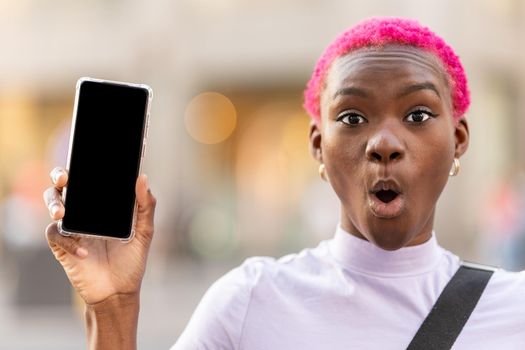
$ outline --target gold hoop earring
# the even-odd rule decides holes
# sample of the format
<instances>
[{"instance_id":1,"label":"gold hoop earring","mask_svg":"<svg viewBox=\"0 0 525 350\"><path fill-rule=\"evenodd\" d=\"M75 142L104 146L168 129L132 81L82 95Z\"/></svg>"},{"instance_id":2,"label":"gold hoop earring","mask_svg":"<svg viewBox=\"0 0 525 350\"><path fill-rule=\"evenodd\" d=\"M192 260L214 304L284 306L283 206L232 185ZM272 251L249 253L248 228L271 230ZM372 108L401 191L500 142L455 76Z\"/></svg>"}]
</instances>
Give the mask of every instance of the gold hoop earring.
<instances>
[{"instance_id":1,"label":"gold hoop earring","mask_svg":"<svg viewBox=\"0 0 525 350\"><path fill-rule=\"evenodd\" d=\"M318 169L320 177L325 181L327 181L326 169L325 164L324 165L323 163L319 165L319 169Z\"/></svg>"},{"instance_id":2,"label":"gold hoop earring","mask_svg":"<svg viewBox=\"0 0 525 350\"><path fill-rule=\"evenodd\" d=\"M458 158L454 158L452 167L449 173L449 176L453 177L457 175L459 175L458 174L460 170L460 162Z\"/></svg>"}]
</instances>

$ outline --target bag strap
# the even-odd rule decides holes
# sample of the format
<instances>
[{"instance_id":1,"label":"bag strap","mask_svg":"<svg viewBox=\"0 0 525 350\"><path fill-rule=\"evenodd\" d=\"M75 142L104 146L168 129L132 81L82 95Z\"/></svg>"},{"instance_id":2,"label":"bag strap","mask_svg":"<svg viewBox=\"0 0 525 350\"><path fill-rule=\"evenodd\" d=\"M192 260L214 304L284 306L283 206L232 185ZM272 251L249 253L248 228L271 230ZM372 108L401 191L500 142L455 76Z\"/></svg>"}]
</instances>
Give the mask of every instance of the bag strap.
<instances>
[{"instance_id":1,"label":"bag strap","mask_svg":"<svg viewBox=\"0 0 525 350\"><path fill-rule=\"evenodd\" d=\"M408 347L407 350L443 350L450 349L459 335L478 302L495 269L482 265L463 263L448 283L444 289Z\"/></svg>"}]
</instances>

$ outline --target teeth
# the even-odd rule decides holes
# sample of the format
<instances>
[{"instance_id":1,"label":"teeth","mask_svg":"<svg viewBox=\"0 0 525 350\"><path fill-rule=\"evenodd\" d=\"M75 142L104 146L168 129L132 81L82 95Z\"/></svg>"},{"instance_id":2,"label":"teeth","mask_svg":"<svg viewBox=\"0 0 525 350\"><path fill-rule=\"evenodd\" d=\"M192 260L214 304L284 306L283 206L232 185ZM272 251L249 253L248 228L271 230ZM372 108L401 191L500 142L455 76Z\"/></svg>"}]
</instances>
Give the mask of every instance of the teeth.
<instances>
[{"instance_id":1,"label":"teeth","mask_svg":"<svg viewBox=\"0 0 525 350\"><path fill-rule=\"evenodd\" d=\"M391 191L395 193L395 194L399 194L401 192L398 190L396 185L386 181L381 181L373 187L371 193L376 193L380 191Z\"/></svg>"},{"instance_id":2,"label":"teeth","mask_svg":"<svg viewBox=\"0 0 525 350\"><path fill-rule=\"evenodd\" d=\"M392 191L397 192L392 189L386 184L382 184L380 188L377 192L380 191Z\"/></svg>"}]
</instances>

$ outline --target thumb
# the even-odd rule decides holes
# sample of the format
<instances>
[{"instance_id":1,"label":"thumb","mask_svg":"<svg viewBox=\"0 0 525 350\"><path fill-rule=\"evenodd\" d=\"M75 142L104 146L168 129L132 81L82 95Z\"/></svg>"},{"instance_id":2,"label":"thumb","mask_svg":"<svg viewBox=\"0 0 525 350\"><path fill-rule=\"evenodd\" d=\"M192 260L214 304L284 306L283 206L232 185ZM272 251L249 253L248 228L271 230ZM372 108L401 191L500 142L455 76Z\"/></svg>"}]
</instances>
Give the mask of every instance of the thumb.
<instances>
[{"instance_id":1,"label":"thumb","mask_svg":"<svg viewBox=\"0 0 525 350\"><path fill-rule=\"evenodd\" d=\"M154 208L155 210L156 200L154 196L153 196L149 187L147 175L141 174L138 178L136 184L136 197L138 205L138 210L141 215L146 214L153 214Z\"/></svg>"},{"instance_id":2,"label":"thumb","mask_svg":"<svg viewBox=\"0 0 525 350\"><path fill-rule=\"evenodd\" d=\"M138 206L137 210L136 233L136 237L144 243L148 245L151 240L154 229L154 215L156 203L156 200L149 188L147 176L143 174L138 177L136 184L136 197Z\"/></svg>"}]
</instances>

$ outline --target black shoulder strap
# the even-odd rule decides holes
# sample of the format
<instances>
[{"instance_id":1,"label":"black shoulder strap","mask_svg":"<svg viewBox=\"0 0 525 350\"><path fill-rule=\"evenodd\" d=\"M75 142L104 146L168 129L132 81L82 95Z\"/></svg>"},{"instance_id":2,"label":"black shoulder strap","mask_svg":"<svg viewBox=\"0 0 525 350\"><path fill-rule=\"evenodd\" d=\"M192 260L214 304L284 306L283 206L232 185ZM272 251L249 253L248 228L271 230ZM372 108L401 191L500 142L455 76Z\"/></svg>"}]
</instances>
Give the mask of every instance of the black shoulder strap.
<instances>
[{"instance_id":1,"label":"black shoulder strap","mask_svg":"<svg viewBox=\"0 0 525 350\"><path fill-rule=\"evenodd\" d=\"M459 335L479 300L494 271L494 269L481 265L463 263L441 293L431 311L422 324L417 333L406 350L445 350L450 349Z\"/></svg>"}]
</instances>

